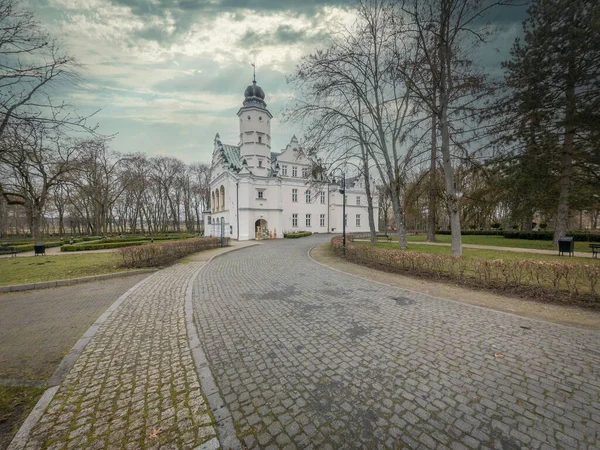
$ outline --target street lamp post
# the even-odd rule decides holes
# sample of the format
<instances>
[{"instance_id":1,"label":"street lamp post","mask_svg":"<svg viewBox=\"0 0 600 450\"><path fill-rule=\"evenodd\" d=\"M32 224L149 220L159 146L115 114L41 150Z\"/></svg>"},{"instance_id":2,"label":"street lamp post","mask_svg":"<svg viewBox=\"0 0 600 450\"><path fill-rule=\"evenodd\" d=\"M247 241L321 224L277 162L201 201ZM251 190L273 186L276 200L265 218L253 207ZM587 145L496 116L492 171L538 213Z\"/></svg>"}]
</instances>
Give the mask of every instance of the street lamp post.
<instances>
[{"instance_id":1,"label":"street lamp post","mask_svg":"<svg viewBox=\"0 0 600 450\"><path fill-rule=\"evenodd\" d=\"M339 191L343 197L343 202L342 219L343 223L342 227L343 233L343 248L342 257L346 259L346 192L345 194L346 186L345 173L342 169L339 168L335 169L340 171L342 178L341 184L341 188ZM335 178L334 181L335 184Z\"/></svg>"},{"instance_id":2,"label":"street lamp post","mask_svg":"<svg viewBox=\"0 0 600 450\"><path fill-rule=\"evenodd\" d=\"M346 185L345 174L346 173L342 172L342 190L341 190L343 197L343 248L343 252L342 257L346 259L346 193L345 195Z\"/></svg>"}]
</instances>

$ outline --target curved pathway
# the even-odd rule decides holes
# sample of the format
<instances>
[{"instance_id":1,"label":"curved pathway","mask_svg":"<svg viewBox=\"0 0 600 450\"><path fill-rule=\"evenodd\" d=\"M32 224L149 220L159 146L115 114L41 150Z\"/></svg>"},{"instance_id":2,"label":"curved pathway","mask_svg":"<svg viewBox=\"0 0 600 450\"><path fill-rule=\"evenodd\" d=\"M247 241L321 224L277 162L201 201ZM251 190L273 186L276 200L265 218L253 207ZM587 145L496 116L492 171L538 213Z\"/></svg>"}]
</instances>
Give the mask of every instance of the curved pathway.
<instances>
[{"instance_id":1,"label":"curved pathway","mask_svg":"<svg viewBox=\"0 0 600 450\"><path fill-rule=\"evenodd\" d=\"M57 449L108 448L112 449L193 448L214 438L215 432L201 389L186 331L185 300L189 281L204 263L199 261L176 265L153 274L132 290L117 306L100 327L64 379L38 423L22 443L17 437L11 448L37 449L42 448Z\"/></svg>"},{"instance_id":2,"label":"curved pathway","mask_svg":"<svg viewBox=\"0 0 600 450\"><path fill-rule=\"evenodd\" d=\"M309 248L330 238L324 237L271 241L214 259L197 277L194 288L196 318L201 341L219 389L242 441L247 448L313 448L317 449L360 448L545 449L566 448L585 449L600 448L600 334L532 320L436 298L333 271L310 260L307 254Z\"/></svg>"}]
</instances>

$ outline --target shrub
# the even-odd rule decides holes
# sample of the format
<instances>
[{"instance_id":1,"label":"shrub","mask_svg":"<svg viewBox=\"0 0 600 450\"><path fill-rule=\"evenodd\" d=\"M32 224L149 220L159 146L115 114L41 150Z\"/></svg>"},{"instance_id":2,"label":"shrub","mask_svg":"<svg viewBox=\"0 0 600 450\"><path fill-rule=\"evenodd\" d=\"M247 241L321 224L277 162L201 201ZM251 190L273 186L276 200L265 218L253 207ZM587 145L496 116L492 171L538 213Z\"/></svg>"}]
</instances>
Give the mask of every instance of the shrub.
<instances>
[{"instance_id":1,"label":"shrub","mask_svg":"<svg viewBox=\"0 0 600 450\"><path fill-rule=\"evenodd\" d=\"M145 241L127 241L125 242L99 243L90 243L72 244L74 245L67 244L62 246L61 249L62 252L66 252L87 251L91 250L112 249L124 247L134 246L138 246L142 245L146 243Z\"/></svg>"},{"instance_id":2,"label":"shrub","mask_svg":"<svg viewBox=\"0 0 600 450\"><path fill-rule=\"evenodd\" d=\"M346 256L347 260L389 272L398 273L406 272L415 274L460 281L465 284L496 290L512 290L527 296L545 300L549 299L573 301L600 306L600 266L594 262L588 264L532 260L494 260L479 258L459 258L448 255L403 251L395 249L385 249L373 246L357 244L348 238L346 246ZM334 237L330 242L335 253L342 254L342 237Z\"/></svg>"},{"instance_id":3,"label":"shrub","mask_svg":"<svg viewBox=\"0 0 600 450\"><path fill-rule=\"evenodd\" d=\"M536 240L545 240L549 241L553 240L553 232L547 231L534 231L530 232L520 231L505 231L503 234L505 238ZM600 233L581 232L575 231L570 231L565 235L574 237L576 242L600 242Z\"/></svg>"},{"instance_id":4,"label":"shrub","mask_svg":"<svg viewBox=\"0 0 600 450\"><path fill-rule=\"evenodd\" d=\"M284 238L299 238L308 236L312 235L312 232L306 231L298 231L300 232L284 233Z\"/></svg>"},{"instance_id":5,"label":"shrub","mask_svg":"<svg viewBox=\"0 0 600 450\"><path fill-rule=\"evenodd\" d=\"M485 235L502 236L503 232L498 230L461 230L461 235ZM451 231L449 230L439 230L435 232L437 233L435 234L445 235L451 235Z\"/></svg>"},{"instance_id":6,"label":"shrub","mask_svg":"<svg viewBox=\"0 0 600 450\"><path fill-rule=\"evenodd\" d=\"M121 266L129 268L152 267L158 267L170 264L190 254L221 246L221 238L217 237L197 237L183 240L177 240L170 242L164 242L134 247L122 248L120 251L122 258ZM229 242L229 238L226 238L226 246Z\"/></svg>"},{"instance_id":7,"label":"shrub","mask_svg":"<svg viewBox=\"0 0 600 450\"><path fill-rule=\"evenodd\" d=\"M14 245L14 248L16 252L20 253L34 250L34 243L30 243L28 244L18 245ZM47 242L49 243L45 243L45 248L47 249L49 248L61 246L61 242ZM9 246L13 246L11 245L9 244Z\"/></svg>"}]
</instances>

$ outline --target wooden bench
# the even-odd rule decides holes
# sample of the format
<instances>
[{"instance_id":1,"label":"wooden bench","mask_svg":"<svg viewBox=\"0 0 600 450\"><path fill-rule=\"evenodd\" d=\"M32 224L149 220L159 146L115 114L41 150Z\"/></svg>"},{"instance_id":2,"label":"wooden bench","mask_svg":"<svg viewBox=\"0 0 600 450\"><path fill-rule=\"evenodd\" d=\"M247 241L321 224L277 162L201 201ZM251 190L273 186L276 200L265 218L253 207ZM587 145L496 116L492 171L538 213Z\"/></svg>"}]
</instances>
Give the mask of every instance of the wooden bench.
<instances>
[{"instance_id":1,"label":"wooden bench","mask_svg":"<svg viewBox=\"0 0 600 450\"><path fill-rule=\"evenodd\" d=\"M592 258L596 258L597 260L597 257L600 252L600 243L595 243L597 244L589 244L589 246L592 250Z\"/></svg>"},{"instance_id":2,"label":"wooden bench","mask_svg":"<svg viewBox=\"0 0 600 450\"><path fill-rule=\"evenodd\" d=\"M15 248L14 247L6 246L2 245L1 247L0 245L0 255L12 254L11 255L11 257L16 257L17 252Z\"/></svg>"},{"instance_id":3,"label":"wooden bench","mask_svg":"<svg viewBox=\"0 0 600 450\"><path fill-rule=\"evenodd\" d=\"M386 234L376 234L376 238L378 241L381 237L381 239L385 239L389 242L390 242L392 241L392 237L390 235Z\"/></svg>"}]
</instances>

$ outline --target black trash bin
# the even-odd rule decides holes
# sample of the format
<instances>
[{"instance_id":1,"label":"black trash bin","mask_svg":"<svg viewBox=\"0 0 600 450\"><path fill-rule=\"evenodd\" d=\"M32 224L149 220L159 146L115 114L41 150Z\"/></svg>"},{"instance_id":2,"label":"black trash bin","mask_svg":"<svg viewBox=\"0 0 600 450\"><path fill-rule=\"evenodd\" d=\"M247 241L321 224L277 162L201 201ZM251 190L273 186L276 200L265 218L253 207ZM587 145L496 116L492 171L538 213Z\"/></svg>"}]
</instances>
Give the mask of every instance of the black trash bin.
<instances>
[{"instance_id":1,"label":"black trash bin","mask_svg":"<svg viewBox=\"0 0 600 450\"><path fill-rule=\"evenodd\" d=\"M34 245L34 250L35 256L40 255L45 255L45 244L42 242L36 242Z\"/></svg>"},{"instance_id":2,"label":"black trash bin","mask_svg":"<svg viewBox=\"0 0 600 450\"><path fill-rule=\"evenodd\" d=\"M558 242L559 248L559 256L563 256L563 255L566 251L570 256L574 256L574 237L570 236L566 236L559 238Z\"/></svg>"}]
</instances>

